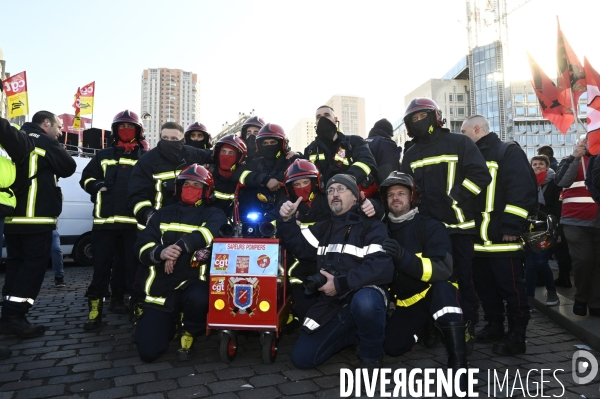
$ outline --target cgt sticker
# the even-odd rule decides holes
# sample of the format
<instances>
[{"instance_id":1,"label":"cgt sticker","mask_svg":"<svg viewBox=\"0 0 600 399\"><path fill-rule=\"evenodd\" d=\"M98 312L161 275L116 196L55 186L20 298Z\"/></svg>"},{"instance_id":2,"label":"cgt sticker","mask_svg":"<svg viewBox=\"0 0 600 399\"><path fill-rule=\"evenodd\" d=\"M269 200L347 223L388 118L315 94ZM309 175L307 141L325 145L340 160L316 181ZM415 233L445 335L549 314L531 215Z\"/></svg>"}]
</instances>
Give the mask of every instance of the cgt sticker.
<instances>
[{"instance_id":1,"label":"cgt sticker","mask_svg":"<svg viewBox=\"0 0 600 399\"><path fill-rule=\"evenodd\" d=\"M226 294L225 283L225 277L211 277L211 294L216 295L224 295Z\"/></svg>"},{"instance_id":2,"label":"cgt sticker","mask_svg":"<svg viewBox=\"0 0 600 399\"><path fill-rule=\"evenodd\" d=\"M270 265L270 258L268 255L264 254L262 255L260 255L257 260L257 264L260 268L265 269Z\"/></svg>"},{"instance_id":3,"label":"cgt sticker","mask_svg":"<svg viewBox=\"0 0 600 399\"><path fill-rule=\"evenodd\" d=\"M228 266L229 254L216 254L215 258L214 269L217 271L226 271L228 270Z\"/></svg>"}]
</instances>

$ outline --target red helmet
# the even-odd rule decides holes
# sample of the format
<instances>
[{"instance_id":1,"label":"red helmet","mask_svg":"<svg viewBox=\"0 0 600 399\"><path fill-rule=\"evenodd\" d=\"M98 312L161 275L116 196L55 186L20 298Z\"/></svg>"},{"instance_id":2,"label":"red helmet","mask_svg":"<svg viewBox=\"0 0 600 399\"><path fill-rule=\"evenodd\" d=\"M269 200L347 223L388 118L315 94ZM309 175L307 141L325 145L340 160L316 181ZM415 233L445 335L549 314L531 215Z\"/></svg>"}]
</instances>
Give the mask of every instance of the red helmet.
<instances>
[{"instance_id":1,"label":"red helmet","mask_svg":"<svg viewBox=\"0 0 600 399\"><path fill-rule=\"evenodd\" d=\"M143 125L138 115L134 112L127 110L118 113L113 119L111 127L112 133L114 137L117 137L118 127L118 123L129 123L134 124L137 128L137 139L141 141L141 137L144 131Z\"/></svg>"},{"instance_id":2,"label":"red helmet","mask_svg":"<svg viewBox=\"0 0 600 399\"><path fill-rule=\"evenodd\" d=\"M302 159L296 159L287 169L284 174L285 189L288 195L293 201L297 200L297 197L293 189L293 182L297 180L307 178L311 179L312 184L312 188L311 192L322 191L321 175L317 167L310 161Z\"/></svg>"},{"instance_id":3,"label":"red helmet","mask_svg":"<svg viewBox=\"0 0 600 399\"><path fill-rule=\"evenodd\" d=\"M408 132L410 133L410 126L413 121L409 118L415 113L421 111L429 112L434 111L437 124L441 127L444 125L445 121L442 116L442 112L436 103L431 99L423 97L417 97L412 100L405 111L404 120Z\"/></svg>"},{"instance_id":4,"label":"red helmet","mask_svg":"<svg viewBox=\"0 0 600 399\"><path fill-rule=\"evenodd\" d=\"M276 139L279 141L280 147L285 156L290 150L287 137L282 127L276 124L268 123L260 129L257 135L256 140L257 149L260 154L261 144L262 140L269 138Z\"/></svg>"},{"instance_id":5,"label":"red helmet","mask_svg":"<svg viewBox=\"0 0 600 399\"><path fill-rule=\"evenodd\" d=\"M202 199L205 203L209 203L214 186L214 181L211 173L204 167L198 164L192 164L180 172L176 179L175 192L175 196L179 199L181 199L181 194L183 183L187 180L191 180L199 182L205 186L202 195Z\"/></svg>"},{"instance_id":6,"label":"red helmet","mask_svg":"<svg viewBox=\"0 0 600 399\"><path fill-rule=\"evenodd\" d=\"M219 154L222 146L225 145L229 145L235 148L238 153L238 157L235 164L237 168L243 163L247 154L247 148L245 142L240 138L235 135L227 135L218 140L213 150L213 158L215 162L218 165Z\"/></svg>"},{"instance_id":7,"label":"red helmet","mask_svg":"<svg viewBox=\"0 0 600 399\"><path fill-rule=\"evenodd\" d=\"M248 127L253 126L258 127L259 129L263 127L265 123L263 119L257 116L254 116L247 119L242 126L241 133L241 138L246 141L246 137L247 129Z\"/></svg>"},{"instance_id":8,"label":"red helmet","mask_svg":"<svg viewBox=\"0 0 600 399\"><path fill-rule=\"evenodd\" d=\"M380 184L379 189L380 196L386 210L388 209L387 202L387 190L392 186L396 185L400 185L406 187L411 190L411 209L415 207L418 203L419 195L418 190L415 183L413 178L409 174L394 171Z\"/></svg>"},{"instance_id":9,"label":"red helmet","mask_svg":"<svg viewBox=\"0 0 600 399\"><path fill-rule=\"evenodd\" d=\"M212 148L211 140L211 136L208 132L206 126L199 122L194 122L188 126L184 133L185 141L185 145L190 145L190 136L192 131L198 131L204 133L205 137L201 142L205 142L205 148L208 149Z\"/></svg>"}]
</instances>

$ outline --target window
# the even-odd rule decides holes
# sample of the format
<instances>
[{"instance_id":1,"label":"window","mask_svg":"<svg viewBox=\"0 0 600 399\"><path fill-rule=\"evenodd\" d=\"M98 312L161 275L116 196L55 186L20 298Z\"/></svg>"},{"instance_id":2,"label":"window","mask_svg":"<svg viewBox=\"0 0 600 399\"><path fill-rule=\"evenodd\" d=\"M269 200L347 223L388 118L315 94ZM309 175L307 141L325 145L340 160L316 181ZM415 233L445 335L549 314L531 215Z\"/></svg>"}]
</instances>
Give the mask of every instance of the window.
<instances>
[{"instance_id":1,"label":"window","mask_svg":"<svg viewBox=\"0 0 600 399\"><path fill-rule=\"evenodd\" d=\"M464 115L465 113L465 108L463 107L459 107L457 111L458 111L458 115Z\"/></svg>"},{"instance_id":2,"label":"window","mask_svg":"<svg viewBox=\"0 0 600 399\"><path fill-rule=\"evenodd\" d=\"M537 107L528 107L528 114L529 116L533 116L537 115Z\"/></svg>"},{"instance_id":3,"label":"window","mask_svg":"<svg viewBox=\"0 0 600 399\"><path fill-rule=\"evenodd\" d=\"M523 94L515 94L515 102L520 102L520 103L524 102L524 98Z\"/></svg>"},{"instance_id":4,"label":"window","mask_svg":"<svg viewBox=\"0 0 600 399\"><path fill-rule=\"evenodd\" d=\"M457 102L464 102L464 95L462 94L457 94Z\"/></svg>"},{"instance_id":5,"label":"window","mask_svg":"<svg viewBox=\"0 0 600 399\"><path fill-rule=\"evenodd\" d=\"M579 114L586 114L587 112L587 104L579 104Z\"/></svg>"},{"instance_id":6,"label":"window","mask_svg":"<svg viewBox=\"0 0 600 399\"><path fill-rule=\"evenodd\" d=\"M453 102L453 95L451 94L448 95L449 102Z\"/></svg>"},{"instance_id":7,"label":"window","mask_svg":"<svg viewBox=\"0 0 600 399\"><path fill-rule=\"evenodd\" d=\"M529 94L527 94L528 103L529 102L536 102L537 100L536 95L531 93Z\"/></svg>"},{"instance_id":8,"label":"window","mask_svg":"<svg viewBox=\"0 0 600 399\"><path fill-rule=\"evenodd\" d=\"M450 107L452 108L449 109L450 115L454 115L454 108Z\"/></svg>"}]
</instances>

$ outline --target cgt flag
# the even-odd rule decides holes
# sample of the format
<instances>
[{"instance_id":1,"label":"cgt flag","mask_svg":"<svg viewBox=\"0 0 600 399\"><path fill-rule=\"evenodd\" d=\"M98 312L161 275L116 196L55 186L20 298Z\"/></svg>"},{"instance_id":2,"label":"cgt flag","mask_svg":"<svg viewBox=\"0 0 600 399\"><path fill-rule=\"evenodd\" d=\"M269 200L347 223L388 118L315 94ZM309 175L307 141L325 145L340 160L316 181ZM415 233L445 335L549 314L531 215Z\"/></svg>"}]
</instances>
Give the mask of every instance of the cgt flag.
<instances>
[{"instance_id":1,"label":"cgt flag","mask_svg":"<svg viewBox=\"0 0 600 399\"><path fill-rule=\"evenodd\" d=\"M80 110L81 91L79 87L78 89L75 96L75 100L73 106L75 109L75 116L73 122L72 128L76 130L80 129L81 127L81 121L80 117L81 109Z\"/></svg>"},{"instance_id":2,"label":"cgt flag","mask_svg":"<svg viewBox=\"0 0 600 399\"><path fill-rule=\"evenodd\" d=\"M596 155L600 154L600 75L591 65L588 60L584 56L584 66L587 84L587 112L588 144L589 154Z\"/></svg>"},{"instance_id":3,"label":"cgt flag","mask_svg":"<svg viewBox=\"0 0 600 399\"><path fill-rule=\"evenodd\" d=\"M572 89L573 99L573 104L577 105L579 98L586 90L586 81L584 69L561 30L557 17L558 28L557 51L557 55L558 75L557 84L559 88L564 90L561 94L560 103L571 108L572 104L568 89Z\"/></svg>"},{"instance_id":4,"label":"cgt flag","mask_svg":"<svg viewBox=\"0 0 600 399\"><path fill-rule=\"evenodd\" d=\"M12 76L3 81L3 85L8 101L8 119L29 114L28 97L26 76L26 72L25 71Z\"/></svg>"},{"instance_id":5,"label":"cgt flag","mask_svg":"<svg viewBox=\"0 0 600 399\"><path fill-rule=\"evenodd\" d=\"M80 91L81 95L80 100L80 105L81 115L86 115L93 114L94 103L95 85L95 81L82 87Z\"/></svg>"},{"instance_id":6,"label":"cgt flag","mask_svg":"<svg viewBox=\"0 0 600 399\"><path fill-rule=\"evenodd\" d=\"M559 102L561 95L569 89L560 89L552 81L541 69L529 54L527 53L532 73L532 85L535 91L539 101L543 116L550 121L564 134L565 134L574 121L574 116L572 108L564 105Z\"/></svg>"}]
</instances>

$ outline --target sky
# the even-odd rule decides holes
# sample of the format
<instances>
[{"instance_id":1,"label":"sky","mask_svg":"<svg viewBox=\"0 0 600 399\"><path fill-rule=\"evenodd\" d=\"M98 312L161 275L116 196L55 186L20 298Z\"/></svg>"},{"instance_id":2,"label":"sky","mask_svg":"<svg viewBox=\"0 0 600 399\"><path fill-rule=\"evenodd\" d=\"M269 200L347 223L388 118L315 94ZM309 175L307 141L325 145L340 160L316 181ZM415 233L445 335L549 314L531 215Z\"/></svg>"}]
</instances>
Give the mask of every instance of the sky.
<instances>
[{"instance_id":1,"label":"sky","mask_svg":"<svg viewBox=\"0 0 600 399\"><path fill-rule=\"evenodd\" d=\"M430 78L439 78L468 53L466 0L409 1L405 0L336 1L204 0L107 0L92 2L57 0L20 0L19 7L24 17L7 17L9 1L4 0L0 5L3 16L0 28L0 42L8 73L27 71L30 113L45 109L57 114L73 112L72 103L77 87L96 81L94 126L109 129L113 116L124 109L141 112L141 76L144 69L162 67L196 72L200 81L200 121L215 135L225 122L234 123L239 112L248 113L252 110L268 122L277 123L289 132L301 118L314 116L315 109L336 94L365 97L367 132L378 119L387 118L393 123L404 115L404 96ZM555 76L556 16L560 17L561 28L578 56L586 55L595 68L600 70L600 54L595 28L585 15L597 14L600 4L597 0L507 0L509 48L508 73L511 78L530 79L530 72L525 53L529 51L551 78Z\"/></svg>"}]
</instances>

